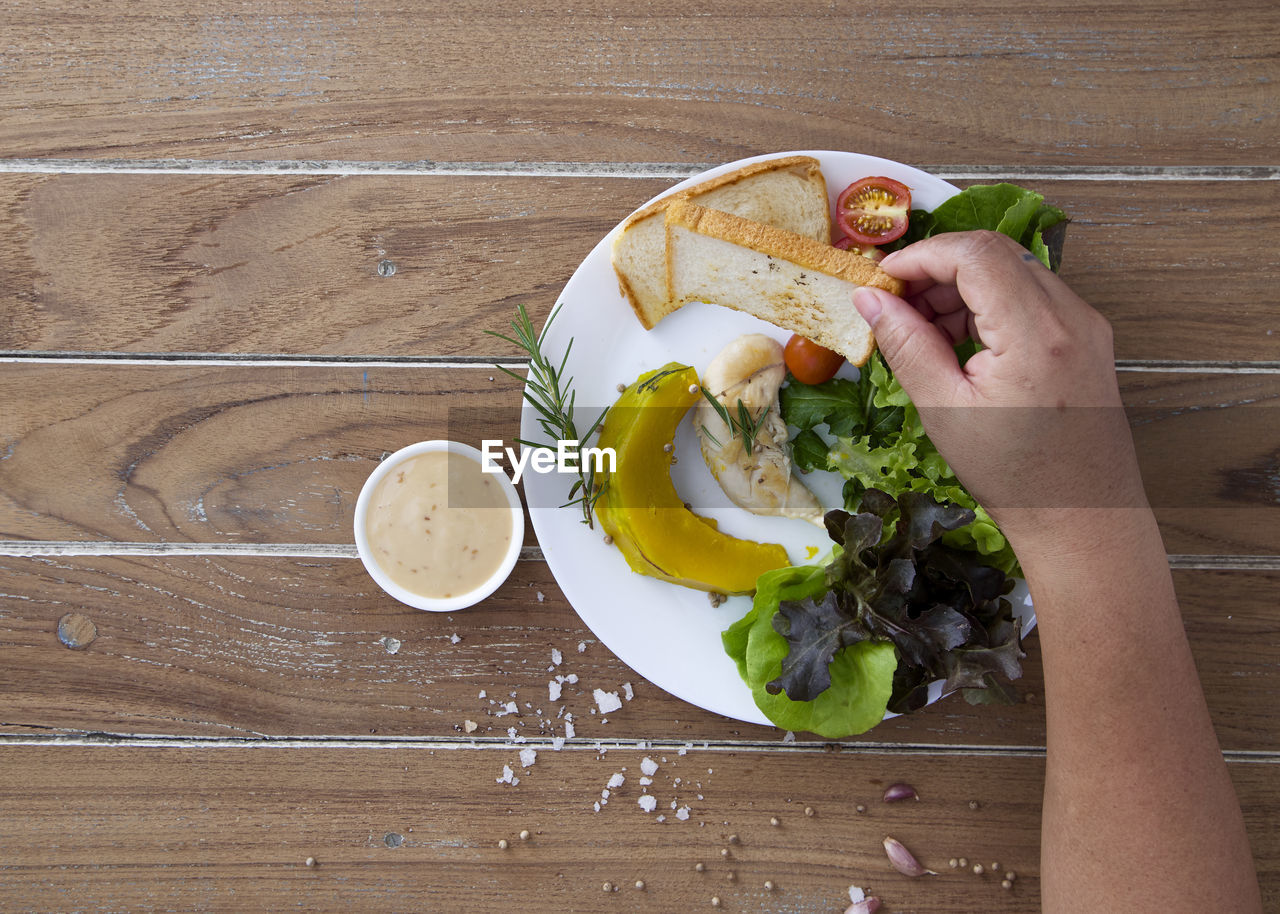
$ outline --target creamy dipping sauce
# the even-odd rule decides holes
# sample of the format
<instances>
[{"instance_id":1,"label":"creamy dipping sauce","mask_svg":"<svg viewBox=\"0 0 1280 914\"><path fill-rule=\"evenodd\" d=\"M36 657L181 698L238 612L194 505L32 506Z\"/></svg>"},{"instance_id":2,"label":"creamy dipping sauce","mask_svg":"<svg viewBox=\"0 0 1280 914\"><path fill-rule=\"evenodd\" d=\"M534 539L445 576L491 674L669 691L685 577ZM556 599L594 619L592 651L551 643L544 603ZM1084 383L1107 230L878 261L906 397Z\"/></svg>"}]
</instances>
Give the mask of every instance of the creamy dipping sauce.
<instances>
[{"instance_id":1,"label":"creamy dipping sauce","mask_svg":"<svg viewBox=\"0 0 1280 914\"><path fill-rule=\"evenodd\" d=\"M421 596L440 599L463 595L480 587L500 568L514 533L513 512L496 475L485 473L478 462L463 454L438 451L413 456L391 470L373 491L367 511L366 531L369 547L378 566L399 586Z\"/></svg>"}]
</instances>

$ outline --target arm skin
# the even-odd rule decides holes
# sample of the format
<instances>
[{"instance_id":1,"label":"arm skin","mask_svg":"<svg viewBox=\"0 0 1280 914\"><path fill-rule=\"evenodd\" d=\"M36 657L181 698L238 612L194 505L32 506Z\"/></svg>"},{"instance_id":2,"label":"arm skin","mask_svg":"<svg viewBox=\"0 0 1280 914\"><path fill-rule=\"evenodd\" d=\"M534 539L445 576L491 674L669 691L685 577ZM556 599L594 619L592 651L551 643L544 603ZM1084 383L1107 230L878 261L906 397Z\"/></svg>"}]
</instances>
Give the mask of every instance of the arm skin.
<instances>
[{"instance_id":1,"label":"arm skin","mask_svg":"<svg viewBox=\"0 0 1280 914\"><path fill-rule=\"evenodd\" d=\"M910 246L884 260L883 269L909 282L906 301L881 290L859 289L854 299L900 383L919 407L926 430L961 480L1001 525L1020 559L1036 607L1045 678L1047 756L1042 829L1042 900L1044 912L1262 912L1261 897L1241 811L1218 745L1185 634L1161 537L1145 496L1116 381L1110 327L1104 319L1016 244L993 232L943 234ZM970 334L986 347L960 368L951 345Z\"/></svg>"}]
</instances>

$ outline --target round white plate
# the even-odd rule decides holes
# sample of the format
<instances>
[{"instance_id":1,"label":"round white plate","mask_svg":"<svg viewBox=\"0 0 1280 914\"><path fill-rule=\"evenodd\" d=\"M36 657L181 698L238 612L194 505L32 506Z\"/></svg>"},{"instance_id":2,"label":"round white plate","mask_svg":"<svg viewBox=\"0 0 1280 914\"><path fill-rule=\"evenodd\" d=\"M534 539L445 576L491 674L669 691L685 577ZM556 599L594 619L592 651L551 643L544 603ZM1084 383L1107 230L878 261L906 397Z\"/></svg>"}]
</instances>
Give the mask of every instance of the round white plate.
<instances>
[{"instance_id":1,"label":"round white plate","mask_svg":"<svg viewBox=\"0 0 1280 914\"><path fill-rule=\"evenodd\" d=\"M710 711L745 722L769 725L721 644L721 633L750 609L750 597L733 597L713 608L706 594L633 573L618 550L604 543L599 523L587 528L579 505L563 507L574 475L526 473L522 480L534 530L549 567L573 608L601 642L640 675L679 698ZM620 293L610 257L618 225L596 245L572 276L559 299L560 311L547 334L543 352L558 364L572 338L574 342L566 370L576 394L578 427L581 432L617 397L617 384L633 382L640 374L673 361L694 366L701 373L720 350L741 333L760 332L785 342L790 333L737 311L706 304L688 304L646 332ZM793 564L809 563L829 552L832 544L825 531L804 521L754 516L731 504L705 466L687 417L675 436L678 464L671 469L676 490L702 514L715 517L723 531L738 537L784 545ZM756 161L790 155L808 155L820 160L832 205L842 188L865 176L889 176L909 186L914 208L933 209L959 190L951 184L909 166L876 157L833 151L782 152L724 164L673 186L667 194ZM842 479L832 473L812 473L803 478L827 508L840 507ZM534 441L546 440L531 409L523 409L521 437ZM1024 586L1011 595L1026 632L1034 623ZM930 702L940 697L940 683L933 684ZM855 378L856 369L842 369Z\"/></svg>"}]
</instances>

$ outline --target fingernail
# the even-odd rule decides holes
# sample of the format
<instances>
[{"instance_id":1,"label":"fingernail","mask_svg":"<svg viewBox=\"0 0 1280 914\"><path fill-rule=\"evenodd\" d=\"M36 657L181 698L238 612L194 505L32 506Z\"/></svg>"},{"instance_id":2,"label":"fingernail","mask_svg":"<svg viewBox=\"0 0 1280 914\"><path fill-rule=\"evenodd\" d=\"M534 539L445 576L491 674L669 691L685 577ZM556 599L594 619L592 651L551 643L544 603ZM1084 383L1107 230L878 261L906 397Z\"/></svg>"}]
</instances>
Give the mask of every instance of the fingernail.
<instances>
[{"instance_id":1,"label":"fingernail","mask_svg":"<svg viewBox=\"0 0 1280 914\"><path fill-rule=\"evenodd\" d=\"M856 310L867 323L874 327L881 313L883 307L879 291L875 288L863 286L854 290L852 300Z\"/></svg>"}]
</instances>

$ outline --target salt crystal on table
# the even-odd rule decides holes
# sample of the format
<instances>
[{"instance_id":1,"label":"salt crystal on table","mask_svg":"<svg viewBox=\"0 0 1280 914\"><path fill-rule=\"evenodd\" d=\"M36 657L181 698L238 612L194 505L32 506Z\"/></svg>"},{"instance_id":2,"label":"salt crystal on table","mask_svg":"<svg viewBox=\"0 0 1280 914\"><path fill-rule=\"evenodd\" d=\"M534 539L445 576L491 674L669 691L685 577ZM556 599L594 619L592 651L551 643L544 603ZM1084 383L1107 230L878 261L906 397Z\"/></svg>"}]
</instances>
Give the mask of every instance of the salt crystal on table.
<instances>
[{"instance_id":1,"label":"salt crystal on table","mask_svg":"<svg viewBox=\"0 0 1280 914\"><path fill-rule=\"evenodd\" d=\"M537 601L540 603L545 601L545 596L543 592L539 591L536 594Z\"/></svg>"},{"instance_id":2,"label":"salt crystal on table","mask_svg":"<svg viewBox=\"0 0 1280 914\"><path fill-rule=\"evenodd\" d=\"M558 751L562 750L565 743L565 738L557 736L552 739L552 746L553 750Z\"/></svg>"},{"instance_id":3,"label":"salt crystal on table","mask_svg":"<svg viewBox=\"0 0 1280 914\"><path fill-rule=\"evenodd\" d=\"M617 692L605 692L601 689L597 688L593 690L593 696L601 714L605 714L618 710L622 707L622 702Z\"/></svg>"},{"instance_id":4,"label":"salt crystal on table","mask_svg":"<svg viewBox=\"0 0 1280 914\"><path fill-rule=\"evenodd\" d=\"M478 697L480 699L484 699L488 696L486 690L480 690Z\"/></svg>"},{"instance_id":5,"label":"salt crystal on table","mask_svg":"<svg viewBox=\"0 0 1280 914\"><path fill-rule=\"evenodd\" d=\"M634 692L631 684L628 682L622 685L625 700L630 702L634 697Z\"/></svg>"},{"instance_id":6,"label":"salt crystal on table","mask_svg":"<svg viewBox=\"0 0 1280 914\"><path fill-rule=\"evenodd\" d=\"M557 666L561 664L563 660L562 652L558 648L553 648L551 652L552 663Z\"/></svg>"},{"instance_id":7,"label":"salt crystal on table","mask_svg":"<svg viewBox=\"0 0 1280 914\"><path fill-rule=\"evenodd\" d=\"M620 773L614 773L610 778L607 784L608 788L616 788L622 786L625 782L625 776Z\"/></svg>"},{"instance_id":8,"label":"salt crystal on table","mask_svg":"<svg viewBox=\"0 0 1280 914\"><path fill-rule=\"evenodd\" d=\"M571 684L576 684L579 680L578 675L572 673L565 677L565 681Z\"/></svg>"},{"instance_id":9,"label":"salt crystal on table","mask_svg":"<svg viewBox=\"0 0 1280 914\"><path fill-rule=\"evenodd\" d=\"M657 805L657 801L655 797L651 795L644 795L638 798L638 804L645 812L653 812Z\"/></svg>"},{"instance_id":10,"label":"salt crystal on table","mask_svg":"<svg viewBox=\"0 0 1280 914\"><path fill-rule=\"evenodd\" d=\"M783 744L791 744L795 742L796 738L795 733L791 731L787 731L782 740Z\"/></svg>"},{"instance_id":11,"label":"salt crystal on table","mask_svg":"<svg viewBox=\"0 0 1280 914\"><path fill-rule=\"evenodd\" d=\"M519 778L514 776L514 772L509 765L503 765L503 773L501 777L495 779L498 784L505 783L515 786L519 783Z\"/></svg>"},{"instance_id":12,"label":"salt crystal on table","mask_svg":"<svg viewBox=\"0 0 1280 914\"><path fill-rule=\"evenodd\" d=\"M585 642L579 642L577 649L579 653L584 653L586 648Z\"/></svg>"},{"instance_id":13,"label":"salt crystal on table","mask_svg":"<svg viewBox=\"0 0 1280 914\"><path fill-rule=\"evenodd\" d=\"M520 758L522 767L528 768L535 764L537 754L535 749L531 748L525 748L520 751Z\"/></svg>"},{"instance_id":14,"label":"salt crystal on table","mask_svg":"<svg viewBox=\"0 0 1280 914\"><path fill-rule=\"evenodd\" d=\"M553 680L548 683L549 696L549 700L554 702L560 699L562 692L562 687L560 683Z\"/></svg>"},{"instance_id":15,"label":"salt crystal on table","mask_svg":"<svg viewBox=\"0 0 1280 914\"><path fill-rule=\"evenodd\" d=\"M504 710L507 714L518 713L518 707L514 701L508 701L504 706Z\"/></svg>"},{"instance_id":16,"label":"salt crystal on table","mask_svg":"<svg viewBox=\"0 0 1280 914\"><path fill-rule=\"evenodd\" d=\"M654 775L660 766L650 758L646 756L641 763L641 769L644 774L648 776Z\"/></svg>"},{"instance_id":17,"label":"salt crystal on table","mask_svg":"<svg viewBox=\"0 0 1280 914\"><path fill-rule=\"evenodd\" d=\"M690 807L686 806L681 806L676 812L676 818L679 820L684 821L688 820L690 813Z\"/></svg>"},{"instance_id":18,"label":"salt crystal on table","mask_svg":"<svg viewBox=\"0 0 1280 914\"><path fill-rule=\"evenodd\" d=\"M450 638L451 643L455 644L459 643L462 639L455 633Z\"/></svg>"},{"instance_id":19,"label":"salt crystal on table","mask_svg":"<svg viewBox=\"0 0 1280 914\"><path fill-rule=\"evenodd\" d=\"M639 781L642 786L647 786L653 784L653 778L646 776L642 776Z\"/></svg>"},{"instance_id":20,"label":"salt crystal on table","mask_svg":"<svg viewBox=\"0 0 1280 914\"><path fill-rule=\"evenodd\" d=\"M576 732L573 723L566 720L565 727L565 736L568 740L574 738Z\"/></svg>"}]
</instances>

